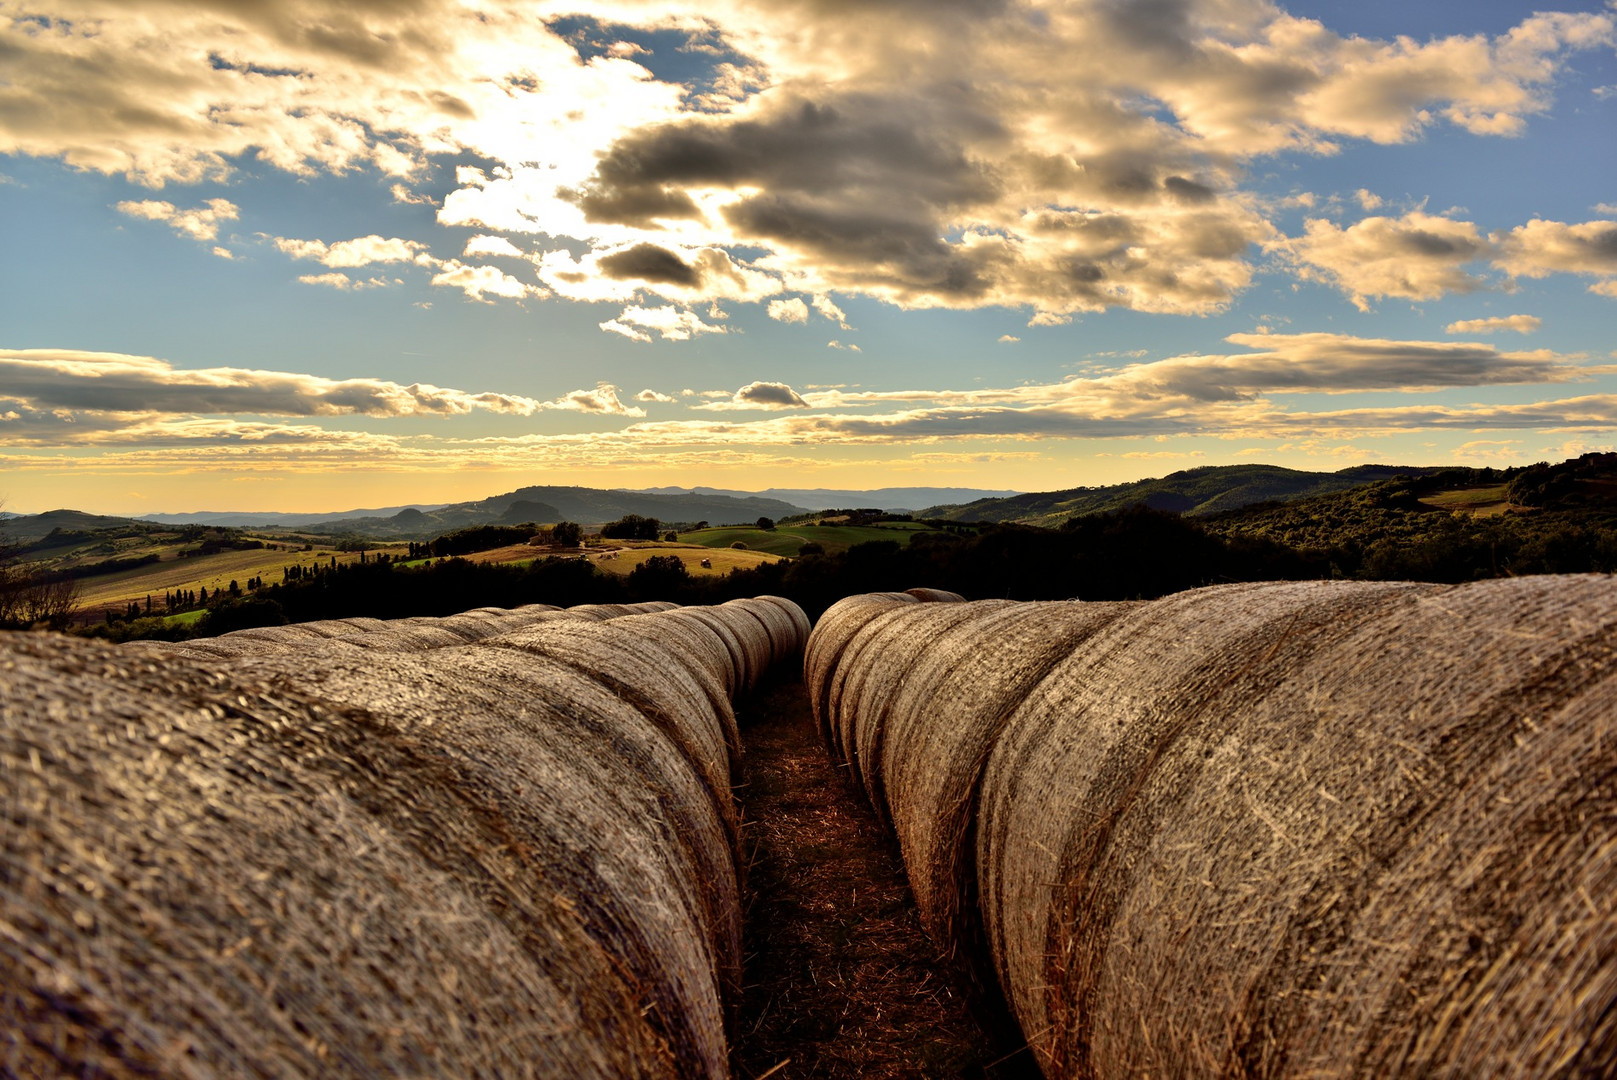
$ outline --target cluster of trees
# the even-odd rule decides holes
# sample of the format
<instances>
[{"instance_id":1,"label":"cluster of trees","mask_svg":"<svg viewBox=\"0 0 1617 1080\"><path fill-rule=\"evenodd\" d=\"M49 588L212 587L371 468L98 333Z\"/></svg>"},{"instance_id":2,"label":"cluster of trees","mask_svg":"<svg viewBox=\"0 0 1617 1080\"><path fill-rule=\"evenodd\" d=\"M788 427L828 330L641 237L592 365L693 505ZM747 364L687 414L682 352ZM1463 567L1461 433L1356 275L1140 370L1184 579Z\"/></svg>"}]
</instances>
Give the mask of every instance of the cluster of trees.
<instances>
[{"instance_id":1,"label":"cluster of trees","mask_svg":"<svg viewBox=\"0 0 1617 1080\"><path fill-rule=\"evenodd\" d=\"M634 514L630 514L618 520L607 524L602 527L600 534L603 538L614 539L653 541L658 540L661 533L661 524L658 519Z\"/></svg>"}]
</instances>

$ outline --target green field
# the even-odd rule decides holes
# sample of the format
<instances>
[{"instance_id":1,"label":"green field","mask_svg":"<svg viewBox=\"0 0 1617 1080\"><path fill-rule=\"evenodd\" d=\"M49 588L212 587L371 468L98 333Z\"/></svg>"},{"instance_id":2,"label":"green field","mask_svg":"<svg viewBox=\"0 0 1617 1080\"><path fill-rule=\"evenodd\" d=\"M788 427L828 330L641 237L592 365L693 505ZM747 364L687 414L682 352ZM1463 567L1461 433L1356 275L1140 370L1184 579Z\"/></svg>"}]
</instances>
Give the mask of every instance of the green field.
<instances>
[{"instance_id":1,"label":"green field","mask_svg":"<svg viewBox=\"0 0 1617 1080\"><path fill-rule=\"evenodd\" d=\"M744 543L748 549L783 556L796 556L803 544L813 541L822 545L826 554L836 554L858 544L874 541L893 541L905 546L918 533L932 531L927 525L911 522L891 522L882 524L859 526L822 525L783 525L768 531L746 526L704 529L680 534L679 541L714 548L729 548L738 541Z\"/></svg>"},{"instance_id":2,"label":"green field","mask_svg":"<svg viewBox=\"0 0 1617 1080\"><path fill-rule=\"evenodd\" d=\"M1435 508L1466 512L1481 516L1490 516L1504 512L1509 508L1508 483L1489 486L1447 491L1421 498L1419 502Z\"/></svg>"}]
</instances>

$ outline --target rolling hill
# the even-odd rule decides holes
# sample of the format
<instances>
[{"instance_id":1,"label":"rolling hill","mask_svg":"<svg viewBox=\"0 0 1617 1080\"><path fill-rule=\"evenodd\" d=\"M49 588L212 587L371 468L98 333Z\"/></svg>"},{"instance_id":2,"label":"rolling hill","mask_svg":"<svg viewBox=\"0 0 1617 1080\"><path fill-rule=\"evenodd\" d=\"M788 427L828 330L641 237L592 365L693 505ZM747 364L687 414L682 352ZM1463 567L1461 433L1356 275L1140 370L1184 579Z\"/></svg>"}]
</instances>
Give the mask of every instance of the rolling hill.
<instances>
[{"instance_id":1,"label":"rolling hill","mask_svg":"<svg viewBox=\"0 0 1617 1080\"><path fill-rule=\"evenodd\" d=\"M918 512L917 517L959 521L1013 522L1054 528L1071 516L1110 512L1138 504L1161 510L1196 515L1213 513L1269 501L1285 501L1332 493L1398 477L1415 476L1432 471L1425 468L1365 464L1334 472L1309 472L1268 465L1202 466L1157 478L1116 485L983 499L963 504L933 506Z\"/></svg>"}]
</instances>

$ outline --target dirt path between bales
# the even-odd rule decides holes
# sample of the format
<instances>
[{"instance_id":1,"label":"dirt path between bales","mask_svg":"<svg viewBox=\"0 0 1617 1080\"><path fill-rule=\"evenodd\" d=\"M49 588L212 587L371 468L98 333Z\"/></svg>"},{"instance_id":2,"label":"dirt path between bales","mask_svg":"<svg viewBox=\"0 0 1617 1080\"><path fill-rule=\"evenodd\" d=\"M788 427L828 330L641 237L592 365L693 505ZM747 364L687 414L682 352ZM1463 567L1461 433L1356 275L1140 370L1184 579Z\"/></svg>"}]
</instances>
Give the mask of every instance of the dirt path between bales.
<instances>
[{"instance_id":1,"label":"dirt path between bales","mask_svg":"<svg viewBox=\"0 0 1617 1080\"><path fill-rule=\"evenodd\" d=\"M744 846L749 861L743 997L734 1031L732 1065L736 1080L823 1078L973 1077L1003 1080L1027 1073L994 1063L997 1053L936 961L937 952L921 928L894 841L880 826L843 771L832 766L817 734L802 683L793 679L762 690L741 712L747 784L738 791L745 811Z\"/></svg>"}]
</instances>

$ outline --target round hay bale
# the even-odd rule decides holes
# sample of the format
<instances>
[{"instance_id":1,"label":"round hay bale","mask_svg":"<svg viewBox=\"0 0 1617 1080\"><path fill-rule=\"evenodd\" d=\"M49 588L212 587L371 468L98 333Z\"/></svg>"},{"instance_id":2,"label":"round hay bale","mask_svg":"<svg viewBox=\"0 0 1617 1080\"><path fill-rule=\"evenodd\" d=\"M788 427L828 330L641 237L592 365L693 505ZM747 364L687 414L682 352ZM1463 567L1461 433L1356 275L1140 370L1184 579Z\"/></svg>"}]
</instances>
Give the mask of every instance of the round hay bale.
<instances>
[{"instance_id":1,"label":"round hay bale","mask_svg":"<svg viewBox=\"0 0 1617 1080\"><path fill-rule=\"evenodd\" d=\"M862 784L863 763L858 752L859 730L862 724L872 745L887 705L900 688L906 671L925 651L934 638L960 622L972 619L978 612L966 604L921 603L897 606L877 613L847 645L828 697L828 724L837 758L846 763L855 784Z\"/></svg>"},{"instance_id":2,"label":"round hay bale","mask_svg":"<svg viewBox=\"0 0 1617 1080\"><path fill-rule=\"evenodd\" d=\"M728 689L732 696L752 686L768 663L768 645L760 625L749 619L745 625L738 628L737 621L728 615L722 615L713 607L692 607L682 609L686 616L707 626L723 643L730 656L732 676Z\"/></svg>"},{"instance_id":3,"label":"round hay bale","mask_svg":"<svg viewBox=\"0 0 1617 1080\"><path fill-rule=\"evenodd\" d=\"M488 674L456 675L420 656L262 657L228 676L81 642L7 635L0 645L0 784L11 827L0 832L0 961L8 971L0 1021L8 1032L7 1069L26 1075L411 1075L726 1076L725 1047L708 946L693 917L710 882L692 880L669 817L669 805L706 806L690 768L633 710L555 666L536 680L530 659L512 657L505 674L532 697L513 701ZM343 705L335 710L305 695L311 684ZM707 842L724 845L716 821Z\"/></svg>"},{"instance_id":4,"label":"round hay bale","mask_svg":"<svg viewBox=\"0 0 1617 1080\"><path fill-rule=\"evenodd\" d=\"M268 641L277 643L312 639L321 636L310 631L305 627L298 624L247 628L220 635L220 639Z\"/></svg>"},{"instance_id":5,"label":"round hay bale","mask_svg":"<svg viewBox=\"0 0 1617 1080\"><path fill-rule=\"evenodd\" d=\"M891 822L900 846L922 924L947 955L958 978L972 990L982 1013L1004 1030L1003 1005L987 950L977 898L974 833L982 772L1008 718L1033 688L1081 643L1134 605L1068 602L1012 603L984 601L964 605L973 617L913 647L920 653L888 711L877 754L864 754L864 777L873 802Z\"/></svg>"},{"instance_id":6,"label":"round hay bale","mask_svg":"<svg viewBox=\"0 0 1617 1080\"><path fill-rule=\"evenodd\" d=\"M966 598L960 594L945 590L922 587L906 589L905 592L922 602L963 602Z\"/></svg>"},{"instance_id":7,"label":"round hay bale","mask_svg":"<svg viewBox=\"0 0 1617 1080\"><path fill-rule=\"evenodd\" d=\"M357 648L375 650L420 651L464 644L464 639L447 629L436 626L401 626L330 640L343 642Z\"/></svg>"},{"instance_id":8,"label":"round hay bale","mask_svg":"<svg viewBox=\"0 0 1617 1080\"><path fill-rule=\"evenodd\" d=\"M714 811L733 839L739 831L730 785L740 776L740 742L733 711L721 688L705 686L688 664L665 644L643 628L623 629L612 624L581 621L557 621L528 627L489 641L485 645L548 658L570 666L579 676L596 682L636 708L664 732L702 778Z\"/></svg>"},{"instance_id":9,"label":"round hay bale","mask_svg":"<svg viewBox=\"0 0 1617 1080\"><path fill-rule=\"evenodd\" d=\"M798 604L787 598L766 594L753 598L757 603L772 605L783 611L792 624L791 639L778 660L787 660L800 657L812 628L811 624L806 614Z\"/></svg>"},{"instance_id":10,"label":"round hay bale","mask_svg":"<svg viewBox=\"0 0 1617 1080\"><path fill-rule=\"evenodd\" d=\"M875 612L900 604L916 604L918 599L904 592L861 594L844 598L826 610L815 625L804 651L804 681L813 714L825 745L829 748L833 746L829 726L829 692L845 647Z\"/></svg>"},{"instance_id":11,"label":"round hay bale","mask_svg":"<svg viewBox=\"0 0 1617 1080\"><path fill-rule=\"evenodd\" d=\"M735 670L731 651L714 627L694 617L688 609L677 609L665 612L627 616L614 622L619 628L648 633L655 637L660 635L688 664L694 663L707 680L705 687L729 704L735 689Z\"/></svg>"},{"instance_id":12,"label":"round hay bale","mask_svg":"<svg viewBox=\"0 0 1617 1080\"><path fill-rule=\"evenodd\" d=\"M789 658L802 646L797 636L797 623L780 603L752 598L744 598L726 602L718 608L721 613L742 612L756 620L762 625L769 647L769 658L767 666L772 666Z\"/></svg>"},{"instance_id":13,"label":"round hay bale","mask_svg":"<svg viewBox=\"0 0 1617 1080\"><path fill-rule=\"evenodd\" d=\"M1617 590L1606 577L1497 580L1448 589L1390 584L1291 584L1205 589L1140 606L1095 635L1039 684L1008 722L984 773L976 844L984 918L997 970L1024 1030L1049 1075L1540 1076L1607 1073L1617 1055L1617 742L1610 734L1617 689Z\"/></svg>"}]
</instances>

